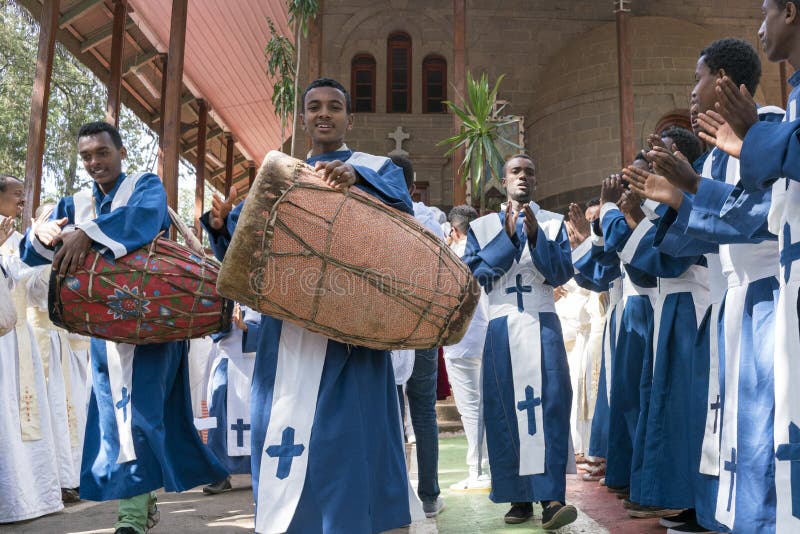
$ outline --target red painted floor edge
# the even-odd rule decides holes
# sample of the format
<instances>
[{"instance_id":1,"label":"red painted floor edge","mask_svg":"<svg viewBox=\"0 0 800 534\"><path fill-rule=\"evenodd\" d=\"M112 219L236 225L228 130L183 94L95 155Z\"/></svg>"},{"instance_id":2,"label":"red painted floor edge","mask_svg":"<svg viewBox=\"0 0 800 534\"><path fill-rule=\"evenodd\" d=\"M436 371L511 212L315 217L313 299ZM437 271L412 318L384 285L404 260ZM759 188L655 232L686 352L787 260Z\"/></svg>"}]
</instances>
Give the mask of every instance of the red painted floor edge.
<instances>
[{"instance_id":1,"label":"red painted floor edge","mask_svg":"<svg viewBox=\"0 0 800 534\"><path fill-rule=\"evenodd\" d=\"M580 479L582 473L579 469L579 475L567 475L567 501L574 505L613 534L666 534L666 529L660 526L657 519L635 519L628 516L620 500L597 482L588 482Z\"/></svg>"}]
</instances>

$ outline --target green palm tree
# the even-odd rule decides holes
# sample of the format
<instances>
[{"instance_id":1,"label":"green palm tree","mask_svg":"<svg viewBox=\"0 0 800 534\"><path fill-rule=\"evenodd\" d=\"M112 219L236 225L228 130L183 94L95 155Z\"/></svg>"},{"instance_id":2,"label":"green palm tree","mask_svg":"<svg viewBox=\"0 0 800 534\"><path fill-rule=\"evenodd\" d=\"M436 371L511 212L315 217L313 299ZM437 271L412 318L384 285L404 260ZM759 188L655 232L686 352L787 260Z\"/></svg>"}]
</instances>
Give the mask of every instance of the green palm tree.
<instances>
[{"instance_id":1,"label":"green palm tree","mask_svg":"<svg viewBox=\"0 0 800 534\"><path fill-rule=\"evenodd\" d=\"M485 72L477 80L468 70L466 75L467 99L460 95L462 101L460 106L451 101L444 101L449 109L459 117L462 122L459 133L438 143L438 145L451 145L445 156L450 156L462 146L465 150L465 156L459 168L465 184L469 176L473 191L479 194L491 175L498 176L504 163L503 158L497 147L496 142L498 138L519 149L518 145L498 135L498 128L512 122L496 119L497 92L505 75L500 76L492 88Z\"/></svg>"}]
</instances>

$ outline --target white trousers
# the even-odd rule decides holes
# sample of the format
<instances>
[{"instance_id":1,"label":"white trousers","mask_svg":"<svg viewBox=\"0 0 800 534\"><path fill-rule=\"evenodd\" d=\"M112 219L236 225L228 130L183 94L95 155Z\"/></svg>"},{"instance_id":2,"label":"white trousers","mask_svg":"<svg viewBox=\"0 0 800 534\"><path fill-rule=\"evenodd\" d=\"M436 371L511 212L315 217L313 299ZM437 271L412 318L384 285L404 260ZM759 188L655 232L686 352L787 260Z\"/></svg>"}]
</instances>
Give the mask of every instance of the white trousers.
<instances>
[{"instance_id":1,"label":"white trousers","mask_svg":"<svg viewBox=\"0 0 800 534\"><path fill-rule=\"evenodd\" d=\"M466 460L469 471L469 477L473 479L478 477L479 450L478 445L478 429L480 413L481 387L480 379L481 363L481 358L445 358L448 376L457 409L461 417L468 445ZM482 445L482 474L488 475L488 455L485 436Z\"/></svg>"}]
</instances>

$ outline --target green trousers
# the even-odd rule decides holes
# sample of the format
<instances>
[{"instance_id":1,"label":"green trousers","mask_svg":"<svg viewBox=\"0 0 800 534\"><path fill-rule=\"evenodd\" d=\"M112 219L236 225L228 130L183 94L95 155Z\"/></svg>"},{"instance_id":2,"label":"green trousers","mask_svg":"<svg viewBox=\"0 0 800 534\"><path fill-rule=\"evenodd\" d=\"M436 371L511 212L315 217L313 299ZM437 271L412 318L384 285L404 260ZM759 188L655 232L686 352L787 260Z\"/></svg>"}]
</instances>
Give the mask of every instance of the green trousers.
<instances>
[{"instance_id":1,"label":"green trousers","mask_svg":"<svg viewBox=\"0 0 800 534\"><path fill-rule=\"evenodd\" d=\"M115 525L115 530L124 527L133 528L139 534L144 534L147 530L147 525L148 513L150 506L156 502L156 496L155 492L151 492L126 499L119 500L118 511L118 519Z\"/></svg>"}]
</instances>

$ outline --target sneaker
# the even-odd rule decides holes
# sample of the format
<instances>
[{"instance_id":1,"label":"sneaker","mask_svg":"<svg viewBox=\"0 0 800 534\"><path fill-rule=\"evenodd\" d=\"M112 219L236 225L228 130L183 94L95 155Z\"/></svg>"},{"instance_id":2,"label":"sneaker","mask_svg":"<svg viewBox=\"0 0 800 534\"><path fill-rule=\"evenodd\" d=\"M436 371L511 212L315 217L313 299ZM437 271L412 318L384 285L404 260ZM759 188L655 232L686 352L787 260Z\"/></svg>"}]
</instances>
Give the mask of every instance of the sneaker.
<instances>
[{"instance_id":1,"label":"sneaker","mask_svg":"<svg viewBox=\"0 0 800 534\"><path fill-rule=\"evenodd\" d=\"M681 510L667 509L656 506L649 506L643 505L633 502L632 501L628 509L628 515L633 518L639 518L643 519L654 518L658 518L675 515Z\"/></svg>"},{"instance_id":2,"label":"sneaker","mask_svg":"<svg viewBox=\"0 0 800 534\"><path fill-rule=\"evenodd\" d=\"M682 525L668 528L667 533L668 534L703 533L713 534L714 532L698 524L695 519Z\"/></svg>"},{"instance_id":3,"label":"sneaker","mask_svg":"<svg viewBox=\"0 0 800 534\"><path fill-rule=\"evenodd\" d=\"M231 479L229 475L228 477L216 483L208 485L203 488L203 493L209 495L214 495L224 493L232 490Z\"/></svg>"},{"instance_id":4,"label":"sneaker","mask_svg":"<svg viewBox=\"0 0 800 534\"><path fill-rule=\"evenodd\" d=\"M160 522L160 511L158 510L156 497L154 495L153 498L149 505L148 510L147 520L146 527L146 532L152 529Z\"/></svg>"},{"instance_id":5,"label":"sneaker","mask_svg":"<svg viewBox=\"0 0 800 534\"><path fill-rule=\"evenodd\" d=\"M606 486L606 481L605 476L598 481L601 486Z\"/></svg>"},{"instance_id":6,"label":"sneaker","mask_svg":"<svg viewBox=\"0 0 800 534\"><path fill-rule=\"evenodd\" d=\"M437 497L435 501L430 502L430 501L427 502L423 501L423 510L427 518L432 518L438 515L443 509L445 505L443 500L441 497Z\"/></svg>"},{"instance_id":7,"label":"sneaker","mask_svg":"<svg viewBox=\"0 0 800 534\"><path fill-rule=\"evenodd\" d=\"M623 499L623 508L626 509L631 509L631 508L633 505L632 501L628 498L624 498L626 499Z\"/></svg>"},{"instance_id":8,"label":"sneaker","mask_svg":"<svg viewBox=\"0 0 800 534\"><path fill-rule=\"evenodd\" d=\"M133 528L129 527L125 526L127 527L121 527L116 529L114 533L115 534L138 534L136 530Z\"/></svg>"},{"instance_id":9,"label":"sneaker","mask_svg":"<svg viewBox=\"0 0 800 534\"><path fill-rule=\"evenodd\" d=\"M489 476L483 475L477 478L469 477L453 484L449 488L450 490L457 493L482 493L490 491L491 487L491 480Z\"/></svg>"},{"instance_id":10,"label":"sneaker","mask_svg":"<svg viewBox=\"0 0 800 534\"><path fill-rule=\"evenodd\" d=\"M696 520L695 509L686 509L680 513L672 516L663 517L659 519L659 524L663 527L670 528L682 525Z\"/></svg>"},{"instance_id":11,"label":"sneaker","mask_svg":"<svg viewBox=\"0 0 800 534\"><path fill-rule=\"evenodd\" d=\"M505 514L504 519L505 523L510 524L520 524L525 522L531 518L533 514L533 507L531 502L523 502L521 503L511 503L511 509Z\"/></svg>"},{"instance_id":12,"label":"sneaker","mask_svg":"<svg viewBox=\"0 0 800 534\"><path fill-rule=\"evenodd\" d=\"M557 502L553 503L551 502L548 506L544 507L542 513L542 528L546 530L555 530L574 522L577 518L577 511L575 507L571 505L563 505Z\"/></svg>"},{"instance_id":13,"label":"sneaker","mask_svg":"<svg viewBox=\"0 0 800 534\"><path fill-rule=\"evenodd\" d=\"M69 503L75 503L81 500L78 493L75 489L71 488L61 488L61 494L62 502L66 504Z\"/></svg>"}]
</instances>

